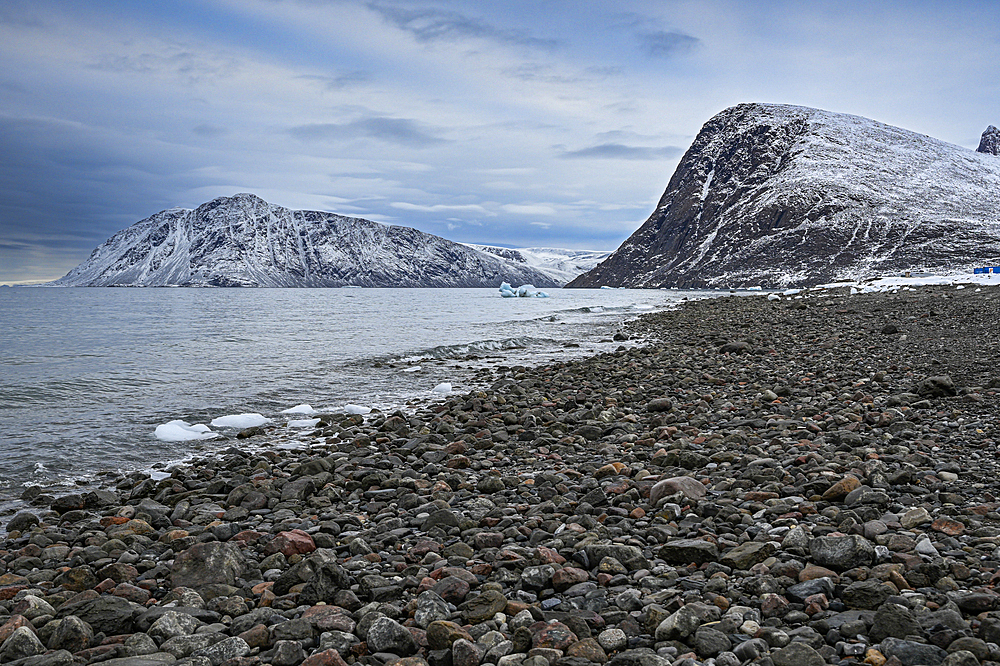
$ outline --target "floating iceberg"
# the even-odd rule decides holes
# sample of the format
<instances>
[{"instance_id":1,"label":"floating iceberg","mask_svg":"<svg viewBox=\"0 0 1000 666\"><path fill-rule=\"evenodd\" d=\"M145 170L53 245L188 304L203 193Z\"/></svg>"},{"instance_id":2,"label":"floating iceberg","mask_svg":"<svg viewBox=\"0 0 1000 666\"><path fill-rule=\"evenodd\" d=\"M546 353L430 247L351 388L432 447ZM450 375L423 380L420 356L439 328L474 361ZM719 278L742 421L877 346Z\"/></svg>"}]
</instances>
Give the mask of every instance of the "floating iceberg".
<instances>
[{"instance_id":1,"label":"floating iceberg","mask_svg":"<svg viewBox=\"0 0 1000 666\"><path fill-rule=\"evenodd\" d=\"M431 390L435 393L444 394L448 394L452 392L452 385L449 383L440 383Z\"/></svg>"},{"instance_id":2,"label":"floating iceberg","mask_svg":"<svg viewBox=\"0 0 1000 666\"><path fill-rule=\"evenodd\" d=\"M368 407L355 404L346 404L343 409L346 413L354 415L365 415L371 413L372 409Z\"/></svg>"},{"instance_id":3,"label":"floating iceberg","mask_svg":"<svg viewBox=\"0 0 1000 666\"><path fill-rule=\"evenodd\" d=\"M516 288L512 287L509 283L503 282L499 289L501 296L505 298L523 297L548 298L549 296L546 292L538 290L531 284L527 284Z\"/></svg>"},{"instance_id":4,"label":"floating iceberg","mask_svg":"<svg viewBox=\"0 0 1000 666\"><path fill-rule=\"evenodd\" d=\"M281 414L296 414L313 415L317 413L309 404L300 404L288 409L282 411Z\"/></svg>"},{"instance_id":5,"label":"floating iceberg","mask_svg":"<svg viewBox=\"0 0 1000 666\"><path fill-rule=\"evenodd\" d=\"M174 420L156 427L154 431L155 437L161 441L172 442L188 441L206 439L210 439L221 436L219 434L211 431L209 427L202 424L198 424L192 425L182 420Z\"/></svg>"},{"instance_id":6,"label":"floating iceberg","mask_svg":"<svg viewBox=\"0 0 1000 666\"><path fill-rule=\"evenodd\" d=\"M256 427L269 423L272 420L258 413L243 413L245 414L230 415L216 418L210 422L213 427L229 427L242 429Z\"/></svg>"},{"instance_id":7,"label":"floating iceberg","mask_svg":"<svg viewBox=\"0 0 1000 666\"><path fill-rule=\"evenodd\" d=\"M321 419L317 418L313 419L290 420L286 423L288 428L311 428L315 426L319 423Z\"/></svg>"}]
</instances>

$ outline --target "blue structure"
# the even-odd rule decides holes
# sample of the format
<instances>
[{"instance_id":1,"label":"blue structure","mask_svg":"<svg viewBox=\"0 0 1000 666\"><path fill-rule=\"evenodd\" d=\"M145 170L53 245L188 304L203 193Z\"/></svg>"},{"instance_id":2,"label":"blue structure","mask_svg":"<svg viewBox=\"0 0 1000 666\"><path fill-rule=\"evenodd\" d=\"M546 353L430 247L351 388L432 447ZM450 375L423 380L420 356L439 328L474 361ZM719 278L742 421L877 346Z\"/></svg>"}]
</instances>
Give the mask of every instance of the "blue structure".
<instances>
[{"instance_id":1,"label":"blue structure","mask_svg":"<svg viewBox=\"0 0 1000 666\"><path fill-rule=\"evenodd\" d=\"M989 266L991 267L975 268L974 270L974 274L1000 273L1000 266Z\"/></svg>"}]
</instances>

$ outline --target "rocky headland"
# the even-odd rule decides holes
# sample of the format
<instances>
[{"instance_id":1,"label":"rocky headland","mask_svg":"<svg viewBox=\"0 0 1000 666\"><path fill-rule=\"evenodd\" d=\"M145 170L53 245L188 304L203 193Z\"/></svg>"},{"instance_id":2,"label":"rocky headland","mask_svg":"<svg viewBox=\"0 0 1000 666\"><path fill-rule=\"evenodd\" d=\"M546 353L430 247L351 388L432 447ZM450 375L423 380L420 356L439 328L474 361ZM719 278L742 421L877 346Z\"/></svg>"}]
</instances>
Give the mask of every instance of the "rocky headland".
<instances>
[{"instance_id":1,"label":"rocky headland","mask_svg":"<svg viewBox=\"0 0 1000 666\"><path fill-rule=\"evenodd\" d=\"M103 489L57 497L31 487L23 498L33 506L10 520L0 550L0 662L38 666L67 664L237 666L346 664L416 666L663 666L974 665L1000 661L1000 596L994 590L1000 558L1000 471L997 464L996 325L1000 312L997 289L951 286L867 295L828 290L770 300L764 296L700 301L634 321L625 335L644 343L580 361L482 370L480 389L411 413L328 416L293 448L284 430L248 430L218 454L175 467L160 481L139 473L109 479Z\"/></svg>"}]
</instances>

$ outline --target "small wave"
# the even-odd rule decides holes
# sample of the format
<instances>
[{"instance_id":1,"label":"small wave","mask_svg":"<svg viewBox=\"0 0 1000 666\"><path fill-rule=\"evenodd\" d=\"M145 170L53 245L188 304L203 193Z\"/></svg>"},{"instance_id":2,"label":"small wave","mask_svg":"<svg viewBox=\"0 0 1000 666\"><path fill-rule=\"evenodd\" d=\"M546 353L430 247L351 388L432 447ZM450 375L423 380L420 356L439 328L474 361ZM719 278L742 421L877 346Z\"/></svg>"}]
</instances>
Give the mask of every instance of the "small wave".
<instances>
[{"instance_id":1,"label":"small wave","mask_svg":"<svg viewBox=\"0 0 1000 666\"><path fill-rule=\"evenodd\" d=\"M466 356L544 346L553 346L562 344L562 341L551 338L540 338L528 336L517 337L499 340L486 340L463 344L438 346L421 351L402 358L398 358L393 362L406 363L413 363L428 359L436 360L462 358Z\"/></svg>"}]
</instances>

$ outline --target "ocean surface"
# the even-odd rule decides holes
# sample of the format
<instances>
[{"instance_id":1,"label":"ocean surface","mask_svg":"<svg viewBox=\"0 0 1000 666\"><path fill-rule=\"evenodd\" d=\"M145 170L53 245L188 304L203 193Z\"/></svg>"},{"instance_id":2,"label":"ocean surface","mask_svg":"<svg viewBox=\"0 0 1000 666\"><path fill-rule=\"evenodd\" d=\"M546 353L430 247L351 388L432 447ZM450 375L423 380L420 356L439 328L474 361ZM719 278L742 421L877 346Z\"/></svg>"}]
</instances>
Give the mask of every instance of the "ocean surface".
<instances>
[{"instance_id":1,"label":"ocean surface","mask_svg":"<svg viewBox=\"0 0 1000 666\"><path fill-rule=\"evenodd\" d=\"M279 413L304 402L321 412L340 411L348 404L390 410L443 396L433 388L448 382L456 392L470 390L472 370L487 365L529 365L617 348L611 338L625 320L671 307L681 299L704 296L704 292L629 290L552 290L550 298L503 299L495 289L209 289L47 288L0 288L0 517L14 510L25 485L39 484L57 494L93 484L104 471L146 470L155 465L230 446L230 439L165 442L153 435L157 426L177 419L201 425L228 414L259 413L281 424L298 417ZM230 438L237 430L215 427Z\"/></svg>"}]
</instances>

